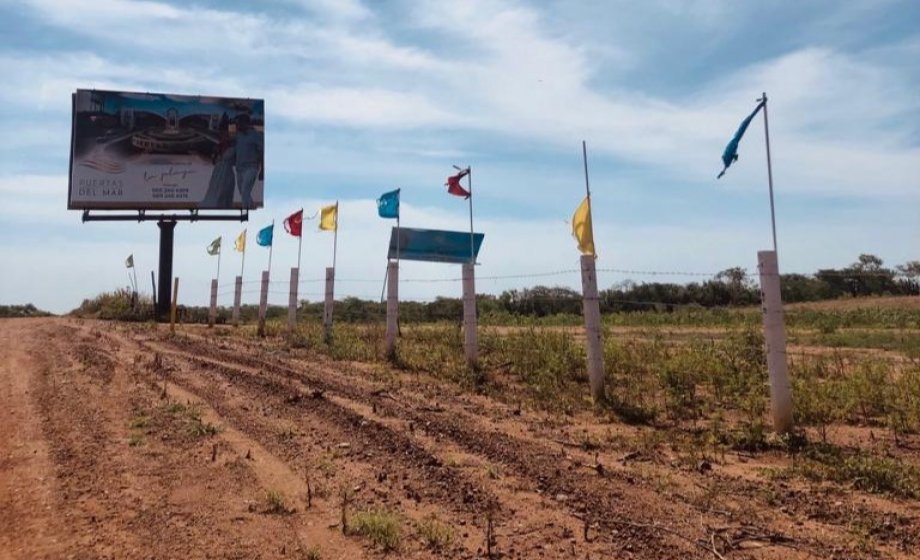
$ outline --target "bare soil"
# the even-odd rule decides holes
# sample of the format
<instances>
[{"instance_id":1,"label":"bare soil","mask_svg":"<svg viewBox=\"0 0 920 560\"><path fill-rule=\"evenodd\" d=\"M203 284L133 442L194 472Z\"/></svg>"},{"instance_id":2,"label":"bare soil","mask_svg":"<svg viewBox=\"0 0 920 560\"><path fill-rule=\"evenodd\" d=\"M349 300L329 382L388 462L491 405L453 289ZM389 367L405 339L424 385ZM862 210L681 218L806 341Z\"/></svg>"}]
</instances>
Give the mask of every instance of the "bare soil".
<instances>
[{"instance_id":1,"label":"bare soil","mask_svg":"<svg viewBox=\"0 0 920 560\"><path fill-rule=\"evenodd\" d=\"M313 550L323 559L384 558L625 558L916 558L920 553L920 504L866 493L844 486L771 479L766 469L784 467L793 459L782 453L728 453L720 457L695 456L692 450L649 446L655 430L630 426L587 413L567 417L514 407L422 375L408 374L379 365L332 361L306 349L290 350L279 340L255 341L190 327L173 337L162 327L52 318L0 320L0 558L310 558ZM341 524L357 511L391 511L403 526L397 550L388 552ZM433 516L451 529L452 541L438 551L425 540L416 523ZM862 435L843 430L840 436L862 442ZM916 461L917 447L904 458Z\"/></svg>"}]
</instances>

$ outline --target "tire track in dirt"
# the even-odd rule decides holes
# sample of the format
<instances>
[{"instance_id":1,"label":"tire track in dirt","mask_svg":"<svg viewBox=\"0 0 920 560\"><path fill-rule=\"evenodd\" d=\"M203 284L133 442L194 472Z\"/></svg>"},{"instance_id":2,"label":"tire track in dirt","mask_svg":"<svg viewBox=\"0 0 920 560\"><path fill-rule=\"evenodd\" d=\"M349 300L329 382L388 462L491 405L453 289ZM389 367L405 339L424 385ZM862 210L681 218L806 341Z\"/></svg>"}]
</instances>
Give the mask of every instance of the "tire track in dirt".
<instances>
[{"instance_id":1,"label":"tire track in dirt","mask_svg":"<svg viewBox=\"0 0 920 560\"><path fill-rule=\"evenodd\" d=\"M168 345L181 350L187 359L200 366L231 370L241 381L240 370L246 369L268 373L304 383L309 387L374 407L383 415L396 417L452 441L468 452L504 466L532 484L539 495L560 497L558 508L580 520L585 518L597 528L593 531L595 539L607 541L618 554L639 557L712 557L692 540L688 542L656 526L657 519L668 519L671 527L693 515L699 517L698 513L674 504L662 503L660 497L635 485L628 480L624 482L609 476L587 476L571 467L564 468L557 453L544 447L524 442L497 431L481 432L461 419L451 419L438 414L420 414L391 400L379 398L346 383L328 380L332 375L320 377L278 361L239 355L182 337L169 340ZM656 506L644 512L635 510L636 501ZM699 529L684 523L684 533L690 535ZM351 423L360 423L363 417L350 413ZM273 381L276 389L287 390L287 386ZM394 434L398 438L405 439L411 445L403 434Z\"/></svg>"},{"instance_id":2,"label":"tire track in dirt","mask_svg":"<svg viewBox=\"0 0 920 560\"><path fill-rule=\"evenodd\" d=\"M30 356L35 352L34 336L23 336L23 330L37 331L43 341L51 341L57 333L37 329L33 320L19 319L15 325L9 321L0 321L0 347L4 348L0 362L0 455L0 536L0 554L16 558L36 558L59 557L64 553L66 533L65 524L59 512L54 510L54 468L49 447L42 436L42 427L34 396L36 385L34 377L25 374L29 369Z\"/></svg>"},{"instance_id":3,"label":"tire track in dirt","mask_svg":"<svg viewBox=\"0 0 920 560\"><path fill-rule=\"evenodd\" d=\"M179 367L170 373L172 379L200 396L224 418L264 446L306 477L310 468L330 454L348 464L355 491L354 501L400 508L415 515L430 511L433 505L438 514L456 519L468 548L463 557L472 557L472 552L482 545L481 530L470 531L465 527L483 526L488 512L501 509L496 498L403 434L343 406L275 376L182 352L152 342L149 349L160 352L167 359L183 361L188 368ZM301 433L295 438L279 432L282 425L295 425Z\"/></svg>"},{"instance_id":4,"label":"tire track in dirt","mask_svg":"<svg viewBox=\"0 0 920 560\"><path fill-rule=\"evenodd\" d=\"M686 535L700 534L711 535L713 530L740 539L759 534L776 548L759 552L758 557L784 557L793 549L804 555L827 556L840 551L839 540L852 540L848 528L828 518L830 525L811 519L805 524L791 522L788 510L778 511L766 504L754 509L740 500L734 510L735 522L727 524L722 515L709 515L679 493L663 497L658 489L644 488L649 483L625 470L607 469L595 482L586 481L584 474L570 465L560 469L561 456L542 444L508 435L482 425L482 418L453 407L442 414L417 414L417 408L424 408L425 398L407 404L408 395L399 391L401 404L379 398L379 393L370 388L375 384L357 382L347 363L324 361L322 367L281 358L277 352L269 355L254 344L248 345L251 355L240 354L238 349L213 347L216 340L195 337L176 340L177 344L198 356L209 355L248 367L272 372L343 397L357 404L426 428L425 433L434 434L443 449L445 438L465 452L511 468L516 475L535 482L539 493L550 496L559 494L576 498L564 505L575 518L582 519L585 514L600 528L615 536L612 541L619 544L624 534L643 543L642 547L647 550L649 542L664 540L674 528ZM702 537L696 541L697 548L707 549L705 542ZM865 556L864 552L850 550L855 557ZM784 527L793 526L791 534L784 534ZM634 548L627 542L620 552ZM700 520L698 525L687 523L687 519ZM636 502L648 507L636 510ZM668 519L667 524L659 523L658 519Z\"/></svg>"},{"instance_id":5,"label":"tire track in dirt","mask_svg":"<svg viewBox=\"0 0 920 560\"><path fill-rule=\"evenodd\" d=\"M210 461L212 441L220 439L191 436L181 417L171 414L153 390L131 378L132 355L123 349L123 340L89 324L44 319L14 333L18 340L37 341L19 354L24 356L20 378L34 383L34 407L29 416L40 428L37 439L48 447L48 476L36 470L37 479L7 478L4 464L4 480L16 484L13 493L27 491L30 497L50 496L47 512L41 510L44 499L22 504L18 498L12 502L25 522L0 525L0 542L13 544L0 552L14 554L13 558L214 558L277 558L300 550L298 516L265 515L251 507L264 499L264 491L245 460L228 451L220 461ZM363 558L360 547L349 546L347 553L338 554L325 533L322 540L322 558ZM0 322L0 337L10 336L6 325ZM144 425L142 432L129 427L129 422ZM128 436L142 436L128 446ZM32 520L42 522L37 529Z\"/></svg>"}]
</instances>

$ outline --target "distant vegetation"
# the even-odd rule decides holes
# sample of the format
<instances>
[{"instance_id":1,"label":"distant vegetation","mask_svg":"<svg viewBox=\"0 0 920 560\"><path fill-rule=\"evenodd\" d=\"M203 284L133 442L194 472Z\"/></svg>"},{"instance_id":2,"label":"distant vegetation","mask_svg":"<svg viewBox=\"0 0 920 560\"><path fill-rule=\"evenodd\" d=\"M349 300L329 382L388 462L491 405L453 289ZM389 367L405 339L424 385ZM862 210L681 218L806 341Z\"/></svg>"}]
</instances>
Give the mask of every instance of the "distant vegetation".
<instances>
[{"instance_id":1,"label":"distant vegetation","mask_svg":"<svg viewBox=\"0 0 920 560\"><path fill-rule=\"evenodd\" d=\"M22 305L0 305L0 318L17 318L50 316L51 313L36 308L32 303Z\"/></svg>"},{"instance_id":2,"label":"distant vegetation","mask_svg":"<svg viewBox=\"0 0 920 560\"><path fill-rule=\"evenodd\" d=\"M106 292L89 299L85 299L78 308L72 310L69 314L76 317L132 321L144 321L152 319L154 315L153 306L151 298L139 295L135 301L133 293L126 289L120 289L113 292Z\"/></svg>"},{"instance_id":3,"label":"distant vegetation","mask_svg":"<svg viewBox=\"0 0 920 560\"><path fill-rule=\"evenodd\" d=\"M760 303L759 288L753 275L743 268L735 267L721 271L711 279L686 284L654 282L638 283L628 280L600 292L601 312L610 316L605 322L619 325L623 320L653 326L662 312L672 316L666 322L693 325L716 324L742 324L759 321L761 317L735 308L753 307ZM920 295L920 261L910 261L893 269L884 267L882 259L870 254L862 254L855 263L840 269L822 269L812 275L783 274L781 283L784 303L792 303L872 296ZM532 288L507 290L498 295L477 295L478 311L484 324L514 324L521 318L536 318L557 324L577 324L582 311L581 292L565 287L536 286ZM71 315L106 319L147 320L153 318L152 301L144 297L132 308L130 291L120 290L84 301ZM400 321L407 323L448 321L457 322L462 316L462 299L439 297L430 302L400 301ZM337 322L363 323L384 319L385 303L347 297L336 302L335 317ZM179 321L187 323L205 323L208 319L208 308L204 306L178 306ZM302 301L299 312L301 317L322 317L323 303ZM242 322L254 322L258 314L258 305L242 305L240 312ZM268 306L267 315L268 320L286 318L287 308L283 306ZM218 309L217 323L228 323L232 317L228 306ZM850 313L850 319L857 320L859 313Z\"/></svg>"}]
</instances>

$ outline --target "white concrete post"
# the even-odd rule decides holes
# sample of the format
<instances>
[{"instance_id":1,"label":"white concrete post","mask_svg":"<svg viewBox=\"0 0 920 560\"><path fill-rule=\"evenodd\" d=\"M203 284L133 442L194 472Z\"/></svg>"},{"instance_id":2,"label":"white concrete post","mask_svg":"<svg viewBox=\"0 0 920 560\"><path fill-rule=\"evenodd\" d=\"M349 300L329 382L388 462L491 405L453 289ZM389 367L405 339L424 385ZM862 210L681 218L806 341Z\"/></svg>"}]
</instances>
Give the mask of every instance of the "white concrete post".
<instances>
[{"instance_id":1,"label":"white concrete post","mask_svg":"<svg viewBox=\"0 0 920 560\"><path fill-rule=\"evenodd\" d=\"M476 367L478 363L477 315L474 263L464 263L462 266L462 286L463 308L464 342L464 353L468 366L472 367Z\"/></svg>"},{"instance_id":2,"label":"white concrete post","mask_svg":"<svg viewBox=\"0 0 920 560\"><path fill-rule=\"evenodd\" d=\"M232 314L232 321L234 326L239 325L242 288L242 276L236 276L235 279L234 302Z\"/></svg>"},{"instance_id":3,"label":"white concrete post","mask_svg":"<svg viewBox=\"0 0 920 560\"><path fill-rule=\"evenodd\" d=\"M596 257L592 255L581 255L581 269L583 296L583 312L585 324L586 347L587 353L587 367L592 398L595 403L601 403L605 397L605 376L603 356L602 331L596 272Z\"/></svg>"},{"instance_id":4,"label":"white concrete post","mask_svg":"<svg viewBox=\"0 0 920 560\"><path fill-rule=\"evenodd\" d=\"M386 328L386 351L387 357L391 359L395 357L397 336L398 334L398 277L399 269L398 262L394 261L390 261L387 266L387 293L386 316L387 321Z\"/></svg>"},{"instance_id":5,"label":"white concrete post","mask_svg":"<svg viewBox=\"0 0 920 560\"><path fill-rule=\"evenodd\" d=\"M261 287L260 302L258 316L258 327L257 332L259 336L265 336L265 323L267 308L267 304L269 284L269 270L263 270L261 278Z\"/></svg>"},{"instance_id":6,"label":"white concrete post","mask_svg":"<svg viewBox=\"0 0 920 560\"><path fill-rule=\"evenodd\" d=\"M781 296L781 290L776 251L759 251L758 256L758 266L760 275L761 295L765 344L771 396L771 411L774 430L779 433L788 433L793 428L793 411L791 389L787 371L786 350L786 341L784 327L784 315Z\"/></svg>"},{"instance_id":7,"label":"white concrete post","mask_svg":"<svg viewBox=\"0 0 920 560\"><path fill-rule=\"evenodd\" d=\"M291 331L296 330L297 318L298 292L299 272L298 267L292 267L290 273L289 309L288 310L288 326Z\"/></svg>"},{"instance_id":8,"label":"white concrete post","mask_svg":"<svg viewBox=\"0 0 920 560\"><path fill-rule=\"evenodd\" d=\"M210 304L208 320L208 327L210 328L214 326L216 320L217 308L217 295L218 283L217 279L211 279Z\"/></svg>"},{"instance_id":9,"label":"white concrete post","mask_svg":"<svg viewBox=\"0 0 920 560\"><path fill-rule=\"evenodd\" d=\"M325 270L325 296L323 318L325 337L327 342L332 339L333 325L334 287L335 269L328 266Z\"/></svg>"}]
</instances>

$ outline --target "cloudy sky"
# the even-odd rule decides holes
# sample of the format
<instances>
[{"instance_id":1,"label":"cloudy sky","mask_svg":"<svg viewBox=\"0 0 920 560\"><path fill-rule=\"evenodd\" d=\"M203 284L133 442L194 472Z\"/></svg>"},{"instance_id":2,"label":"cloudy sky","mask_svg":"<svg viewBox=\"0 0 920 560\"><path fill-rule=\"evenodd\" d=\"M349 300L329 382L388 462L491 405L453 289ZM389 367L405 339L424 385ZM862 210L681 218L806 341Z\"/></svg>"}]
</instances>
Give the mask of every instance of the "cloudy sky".
<instances>
[{"instance_id":1,"label":"cloudy sky","mask_svg":"<svg viewBox=\"0 0 920 560\"><path fill-rule=\"evenodd\" d=\"M641 271L712 272L736 265L756 272L756 252L771 246L763 122L755 119L741 145L739 162L717 181L723 146L763 91L768 92L781 270L789 272L848 265L862 252L878 254L890 266L920 257L920 5L914 1L753 2L652 0L603 2L279 0L272 2L201 0L0 0L0 119L4 132L0 150L0 303L31 303L58 312L72 309L85 297L128 284L123 259L133 252L143 288L156 265L158 233L155 223L81 223L79 212L66 210L71 94L77 87L264 98L266 111L266 208L251 214L250 231L305 206L310 215L322 204L341 201L337 295L380 297L390 223L376 217L374 199L385 190L403 188L403 226L464 230L469 227L466 203L444 193L443 181L455 164L473 167L476 229L485 233L477 288L488 293L542 282L578 286L578 274L536 275L577 268L578 256L567 222L584 193L580 141L587 140L600 268ZM181 277L181 301L204 305L217 261L203 250L214 237L225 236L220 291L240 269L239 255L227 250L240 223L180 223L176 230L176 274ZM308 224L304 242L303 289L309 299L320 299L322 268L331 264L332 236ZM285 278L296 259L296 241L277 232L271 302L286 302ZM418 300L461 293L457 282L404 282L400 295ZM402 277L410 280L458 278L458 266L403 262ZM267 250L251 245L246 264L247 283L267 264ZM599 284L662 279L637 273L601 271ZM254 283L244 299L257 301Z\"/></svg>"}]
</instances>

